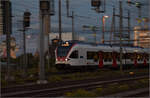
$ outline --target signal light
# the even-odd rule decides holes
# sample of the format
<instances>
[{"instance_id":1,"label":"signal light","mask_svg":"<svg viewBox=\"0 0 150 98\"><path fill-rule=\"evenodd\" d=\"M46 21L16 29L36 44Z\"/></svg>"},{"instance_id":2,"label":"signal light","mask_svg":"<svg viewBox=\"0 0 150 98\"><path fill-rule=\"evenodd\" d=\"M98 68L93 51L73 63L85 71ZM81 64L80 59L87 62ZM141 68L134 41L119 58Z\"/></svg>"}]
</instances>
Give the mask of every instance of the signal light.
<instances>
[{"instance_id":1,"label":"signal light","mask_svg":"<svg viewBox=\"0 0 150 98\"><path fill-rule=\"evenodd\" d=\"M101 1L99 0L91 0L91 6L96 7L100 8L99 7L101 6Z\"/></svg>"},{"instance_id":2,"label":"signal light","mask_svg":"<svg viewBox=\"0 0 150 98\"><path fill-rule=\"evenodd\" d=\"M25 14L24 15L23 26L25 27L29 27L30 25L30 19L31 13L27 11L23 13Z\"/></svg>"},{"instance_id":3,"label":"signal light","mask_svg":"<svg viewBox=\"0 0 150 98\"><path fill-rule=\"evenodd\" d=\"M141 3L140 2L136 2L135 5L137 8L141 8Z\"/></svg>"},{"instance_id":4,"label":"signal light","mask_svg":"<svg viewBox=\"0 0 150 98\"><path fill-rule=\"evenodd\" d=\"M40 9L43 10L49 10L50 3L48 2L50 1L40 1Z\"/></svg>"},{"instance_id":5,"label":"signal light","mask_svg":"<svg viewBox=\"0 0 150 98\"><path fill-rule=\"evenodd\" d=\"M127 2L129 5L132 4L131 0L128 0Z\"/></svg>"}]
</instances>

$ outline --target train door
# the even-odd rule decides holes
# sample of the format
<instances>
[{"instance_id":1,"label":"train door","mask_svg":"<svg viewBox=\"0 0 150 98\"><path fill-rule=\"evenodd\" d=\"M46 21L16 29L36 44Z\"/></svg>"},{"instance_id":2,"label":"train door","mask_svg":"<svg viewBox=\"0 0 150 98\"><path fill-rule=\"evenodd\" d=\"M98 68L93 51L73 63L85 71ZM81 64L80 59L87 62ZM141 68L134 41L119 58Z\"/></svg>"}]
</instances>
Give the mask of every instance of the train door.
<instances>
[{"instance_id":1,"label":"train door","mask_svg":"<svg viewBox=\"0 0 150 98\"><path fill-rule=\"evenodd\" d=\"M103 52L101 50L99 53L99 66L98 64L99 68L102 68L104 64L103 61Z\"/></svg>"},{"instance_id":2,"label":"train door","mask_svg":"<svg viewBox=\"0 0 150 98\"><path fill-rule=\"evenodd\" d=\"M86 53L87 59L86 57L86 62L87 66L93 66L94 64L94 66L98 65L98 52L94 51L87 51Z\"/></svg>"},{"instance_id":3,"label":"train door","mask_svg":"<svg viewBox=\"0 0 150 98\"><path fill-rule=\"evenodd\" d=\"M78 60L80 66L81 65L86 65L85 59L86 61L86 55L85 57L86 51L84 49L80 48L79 51L79 62Z\"/></svg>"},{"instance_id":4,"label":"train door","mask_svg":"<svg viewBox=\"0 0 150 98\"><path fill-rule=\"evenodd\" d=\"M112 65L113 67L117 67L117 53L116 52L112 52L112 58L113 60Z\"/></svg>"},{"instance_id":5,"label":"train door","mask_svg":"<svg viewBox=\"0 0 150 98\"><path fill-rule=\"evenodd\" d=\"M69 57L69 61L72 66L78 66L79 64L78 60L79 58L79 51L78 50L74 50L74 52L73 50Z\"/></svg>"}]
</instances>

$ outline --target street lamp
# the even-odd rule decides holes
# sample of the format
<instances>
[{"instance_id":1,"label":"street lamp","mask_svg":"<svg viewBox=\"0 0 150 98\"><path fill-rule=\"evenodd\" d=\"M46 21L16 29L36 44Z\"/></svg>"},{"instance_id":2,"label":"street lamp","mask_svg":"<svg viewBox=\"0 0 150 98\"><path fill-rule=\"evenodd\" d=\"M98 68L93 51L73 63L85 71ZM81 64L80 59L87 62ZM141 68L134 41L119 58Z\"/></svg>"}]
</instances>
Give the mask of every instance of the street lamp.
<instances>
[{"instance_id":1,"label":"street lamp","mask_svg":"<svg viewBox=\"0 0 150 98\"><path fill-rule=\"evenodd\" d=\"M105 26L105 19L110 17L106 15L102 17L102 42L104 45L104 38Z\"/></svg>"}]
</instances>

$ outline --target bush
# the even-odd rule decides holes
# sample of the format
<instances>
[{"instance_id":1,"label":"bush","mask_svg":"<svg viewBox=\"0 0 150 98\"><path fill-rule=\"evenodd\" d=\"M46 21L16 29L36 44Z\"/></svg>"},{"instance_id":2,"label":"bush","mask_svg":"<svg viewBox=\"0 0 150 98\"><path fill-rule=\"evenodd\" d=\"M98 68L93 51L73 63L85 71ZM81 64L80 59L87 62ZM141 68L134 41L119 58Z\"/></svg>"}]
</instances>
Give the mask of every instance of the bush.
<instances>
[{"instance_id":1,"label":"bush","mask_svg":"<svg viewBox=\"0 0 150 98\"><path fill-rule=\"evenodd\" d=\"M49 61L49 66L50 64L49 68L54 67L55 67L55 58L50 58ZM45 67L48 67L48 60L46 58L46 64L47 66Z\"/></svg>"},{"instance_id":2,"label":"bush","mask_svg":"<svg viewBox=\"0 0 150 98\"><path fill-rule=\"evenodd\" d=\"M35 75L33 76L38 75L38 70L40 69L36 68L30 68L27 73L29 75Z\"/></svg>"},{"instance_id":3,"label":"bush","mask_svg":"<svg viewBox=\"0 0 150 98\"><path fill-rule=\"evenodd\" d=\"M142 79L138 81L142 84L148 84L149 82L149 80L147 79Z\"/></svg>"},{"instance_id":4,"label":"bush","mask_svg":"<svg viewBox=\"0 0 150 98\"><path fill-rule=\"evenodd\" d=\"M62 77L58 76L50 76L48 79L49 82L57 82L62 81Z\"/></svg>"},{"instance_id":5,"label":"bush","mask_svg":"<svg viewBox=\"0 0 150 98\"><path fill-rule=\"evenodd\" d=\"M92 92L84 90L85 89L78 89L78 90L73 92L69 92L64 95L67 97L96 97L96 94Z\"/></svg>"},{"instance_id":6,"label":"bush","mask_svg":"<svg viewBox=\"0 0 150 98\"><path fill-rule=\"evenodd\" d=\"M121 91L125 91L129 89L129 86L126 84L122 84L124 85L121 85L117 88Z\"/></svg>"},{"instance_id":7,"label":"bush","mask_svg":"<svg viewBox=\"0 0 150 98\"><path fill-rule=\"evenodd\" d=\"M95 93L98 93L99 94L103 92L103 88L101 86L100 88L96 88Z\"/></svg>"},{"instance_id":8,"label":"bush","mask_svg":"<svg viewBox=\"0 0 150 98\"><path fill-rule=\"evenodd\" d=\"M32 74L28 76L25 80L27 82L34 82L38 80L38 77L36 77Z\"/></svg>"},{"instance_id":9,"label":"bush","mask_svg":"<svg viewBox=\"0 0 150 98\"><path fill-rule=\"evenodd\" d=\"M52 73L58 72L59 71L55 68L57 67L49 67L51 68L46 68L46 72L47 74Z\"/></svg>"},{"instance_id":10,"label":"bush","mask_svg":"<svg viewBox=\"0 0 150 98\"><path fill-rule=\"evenodd\" d=\"M111 84L110 84L105 87L100 87L95 89L94 91L97 95L98 93L98 96L101 96L109 94L115 93L120 91L119 84L115 83ZM123 85L123 87L121 84L121 89L124 90L125 90L124 87L127 87Z\"/></svg>"},{"instance_id":11,"label":"bush","mask_svg":"<svg viewBox=\"0 0 150 98\"><path fill-rule=\"evenodd\" d=\"M22 75L22 72L24 71L20 70L15 70L17 71L13 71L12 74L14 77L20 77L21 79Z\"/></svg>"},{"instance_id":12,"label":"bush","mask_svg":"<svg viewBox=\"0 0 150 98\"><path fill-rule=\"evenodd\" d=\"M15 83L18 84L24 84L25 82L23 78L17 78L16 76Z\"/></svg>"},{"instance_id":13,"label":"bush","mask_svg":"<svg viewBox=\"0 0 150 98\"><path fill-rule=\"evenodd\" d=\"M1 80L1 86L4 87L8 85L8 82L6 80L2 79Z\"/></svg>"}]
</instances>

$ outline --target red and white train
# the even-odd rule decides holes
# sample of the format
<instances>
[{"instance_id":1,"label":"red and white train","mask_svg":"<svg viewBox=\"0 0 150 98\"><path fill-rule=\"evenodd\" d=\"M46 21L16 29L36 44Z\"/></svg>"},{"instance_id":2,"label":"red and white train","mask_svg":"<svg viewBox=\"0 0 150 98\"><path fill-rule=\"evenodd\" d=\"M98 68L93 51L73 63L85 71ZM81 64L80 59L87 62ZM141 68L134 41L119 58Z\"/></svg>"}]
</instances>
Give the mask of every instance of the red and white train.
<instances>
[{"instance_id":1,"label":"red and white train","mask_svg":"<svg viewBox=\"0 0 150 98\"><path fill-rule=\"evenodd\" d=\"M97 45L81 42L75 42L67 41L62 44L62 45L57 47L55 51L56 59L56 67L59 69L73 68L90 67L100 67L98 68L107 67L111 67L118 68L116 67L120 66L120 47L116 45L98 44ZM139 47L133 47L123 46L122 49L122 61L123 67L144 66L148 66L150 60L149 57L148 49L143 48Z\"/></svg>"}]
</instances>

